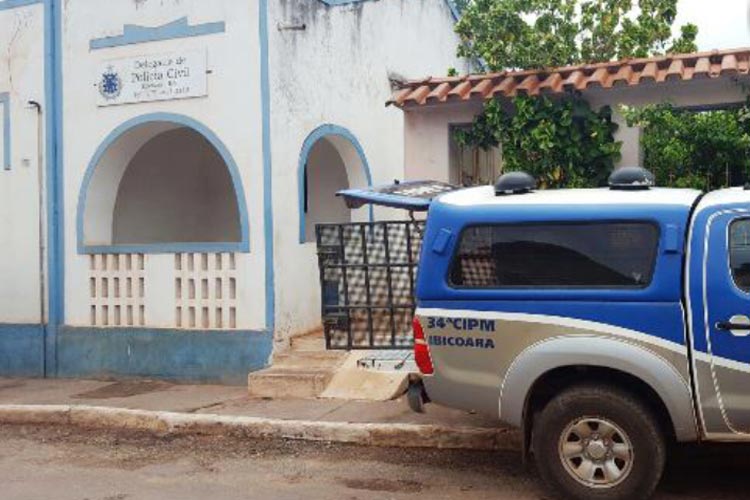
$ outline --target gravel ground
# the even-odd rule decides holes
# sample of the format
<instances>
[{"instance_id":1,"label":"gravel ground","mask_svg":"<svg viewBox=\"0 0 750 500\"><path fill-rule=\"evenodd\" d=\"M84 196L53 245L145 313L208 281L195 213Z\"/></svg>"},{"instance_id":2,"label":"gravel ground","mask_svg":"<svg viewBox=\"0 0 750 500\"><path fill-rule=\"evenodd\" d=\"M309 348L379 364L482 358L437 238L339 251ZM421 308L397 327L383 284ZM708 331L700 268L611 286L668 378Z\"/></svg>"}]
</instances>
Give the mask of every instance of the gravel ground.
<instances>
[{"instance_id":1,"label":"gravel ground","mask_svg":"<svg viewBox=\"0 0 750 500\"><path fill-rule=\"evenodd\" d=\"M240 440L217 436L159 437L144 433L92 432L66 427L0 426L0 498L74 500L186 499L293 498L336 499L404 498L457 499L548 499L534 472L522 467L517 453L373 448L292 441ZM675 455L656 498L745 499L750 486L750 448L744 447L682 448Z\"/></svg>"}]
</instances>

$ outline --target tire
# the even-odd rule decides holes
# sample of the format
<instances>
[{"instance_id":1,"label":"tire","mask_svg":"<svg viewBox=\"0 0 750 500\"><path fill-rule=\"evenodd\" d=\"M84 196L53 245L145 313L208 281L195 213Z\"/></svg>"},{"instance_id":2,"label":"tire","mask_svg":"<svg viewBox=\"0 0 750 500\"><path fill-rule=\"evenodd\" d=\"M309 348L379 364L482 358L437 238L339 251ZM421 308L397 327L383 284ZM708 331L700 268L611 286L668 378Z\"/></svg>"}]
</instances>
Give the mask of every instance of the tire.
<instances>
[{"instance_id":1,"label":"tire","mask_svg":"<svg viewBox=\"0 0 750 500\"><path fill-rule=\"evenodd\" d=\"M605 499L611 500L644 499L652 495L661 477L664 468L666 452L664 435L653 413L638 399L624 391L601 385L579 385L565 390L551 400L539 414L532 429L532 448L540 475L551 491L564 498L592 500Z\"/></svg>"}]
</instances>

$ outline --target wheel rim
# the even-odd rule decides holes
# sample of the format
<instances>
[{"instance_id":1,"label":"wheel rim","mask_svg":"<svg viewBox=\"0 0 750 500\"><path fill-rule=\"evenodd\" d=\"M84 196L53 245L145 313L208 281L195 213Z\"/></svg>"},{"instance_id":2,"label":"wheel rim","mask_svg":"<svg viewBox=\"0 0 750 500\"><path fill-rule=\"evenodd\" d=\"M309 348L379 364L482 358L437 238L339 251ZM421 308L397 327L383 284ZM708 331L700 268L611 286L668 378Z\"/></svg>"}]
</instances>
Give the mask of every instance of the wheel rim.
<instances>
[{"instance_id":1,"label":"wheel rim","mask_svg":"<svg viewBox=\"0 0 750 500\"><path fill-rule=\"evenodd\" d=\"M572 422L567 426L561 435L558 449L560 458L568 474L578 482L588 487L599 488L610 488L619 484L627 478L631 471L634 457L633 446L628 436L620 426L609 420L601 418L583 417Z\"/></svg>"}]
</instances>

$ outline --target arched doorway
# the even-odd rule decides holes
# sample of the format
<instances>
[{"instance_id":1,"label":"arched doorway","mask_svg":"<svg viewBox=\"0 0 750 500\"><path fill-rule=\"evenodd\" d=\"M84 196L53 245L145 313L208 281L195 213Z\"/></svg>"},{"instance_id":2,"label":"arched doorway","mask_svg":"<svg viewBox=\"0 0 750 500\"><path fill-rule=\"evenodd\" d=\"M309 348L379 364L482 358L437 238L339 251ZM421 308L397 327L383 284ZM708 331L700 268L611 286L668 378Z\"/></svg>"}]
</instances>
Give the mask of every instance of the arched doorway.
<instances>
[{"instance_id":1,"label":"arched doorway","mask_svg":"<svg viewBox=\"0 0 750 500\"><path fill-rule=\"evenodd\" d=\"M156 114L137 118L124 124L110 134L90 162L80 194L78 212L78 235L79 251L86 253L213 251L247 251L249 246L245 200L236 165L224 146L212 132L198 122L180 115Z\"/></svg>"},{"instance_id":2,"label":"arched doorway","mask_svg":"<svg viewBox=\"0 0 750 500\"><path fill-rule=\"evenodd\" d=\"M335 196L335 192L352 187L372 186L372 178L364 151L355 136L345 128L331 124L318 127L304 141L299 163L300 243L315 242L315 226L320 223L345 223L372 217L372 211L368 208L353 211L346 206L343 200Z\"/></svg>"}]
</instances>

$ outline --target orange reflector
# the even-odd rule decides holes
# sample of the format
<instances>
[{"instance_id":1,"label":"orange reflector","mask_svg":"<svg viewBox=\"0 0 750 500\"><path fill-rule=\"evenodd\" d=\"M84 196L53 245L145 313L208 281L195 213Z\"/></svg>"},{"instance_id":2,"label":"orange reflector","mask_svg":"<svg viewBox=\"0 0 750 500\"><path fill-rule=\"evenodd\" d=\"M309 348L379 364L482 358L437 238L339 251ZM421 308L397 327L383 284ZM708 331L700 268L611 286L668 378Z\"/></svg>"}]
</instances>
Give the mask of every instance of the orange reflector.
<instances>
[{"instance_id":1,"label":"orange reflector","mask_svg":"<svg viewBox=\"0 0 750 500\"><path fill-rule=\"evenodd\" d=\"M428 375L433 374L434 370L429 351L429 347L426 340L423 329L419 320L415 317L413 321L414 352L415 356L415 361L422 374Z\"/></svg>"}]
</instances>

